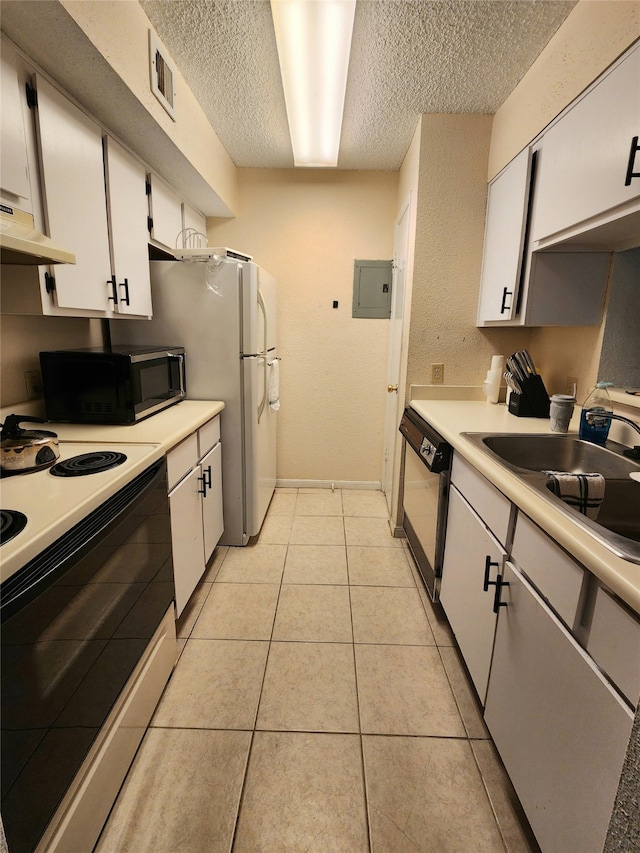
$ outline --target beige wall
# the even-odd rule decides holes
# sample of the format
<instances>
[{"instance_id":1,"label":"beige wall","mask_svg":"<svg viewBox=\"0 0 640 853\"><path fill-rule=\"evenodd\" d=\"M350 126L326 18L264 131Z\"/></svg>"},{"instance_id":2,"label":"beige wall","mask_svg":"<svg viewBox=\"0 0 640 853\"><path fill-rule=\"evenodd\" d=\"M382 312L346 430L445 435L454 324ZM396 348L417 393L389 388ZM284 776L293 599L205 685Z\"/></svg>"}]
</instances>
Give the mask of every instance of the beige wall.
<instances>
[{"instance_id":1,"label":"beige wall","mask_svg":"<svg viewBox=\"0 0 640 853\"><path fill-rule=\"evenodd\" d=\"M444 362L444 383L456 385L481 385L493 354L508 354L529 344L530 331L522 329L476 329L476 318L483 242L487 184L486 173L492 122L491 115L424 115L422 119L416 231L407 379L407 384L429 384L431 362Z\"/></svg>"},{"instance_id":2,"label":"beige wall","mask_svg":"<svg viewBox=\"0 0 640 853\"><path fill-rule=\"evenodd\" d=\"M489 180L493 177L551 121L640 36L640 2L636 0L580 0L516 88L495 114L489 161Z\"/></svg>"},{"instance_id":3,"label":"beige wall","mask_svg":"<svg viewBox=\"0 0 640 853\"><path fill-rule=\"evenodd\" d=\"M139 103L174 143L231 210L235 210L236 194L236 168L207 119L202 109L179 72L175 76L177 120L173 121L152 93L149 84L148 45L150 23L139 3L119 0L102 0L96 3L83 0L60 0L61 4L136 97Z\"/></svg>"},{"instance_id":4,"label":"beige wall","mask_svg":"<svg viewBox=\"0 0 640 853\"><path fill-rule=\"evenodd\" d=\"M1 353L0 368L0 406L8 406L27 400L27 394L24 373L31 370L39 370L39 351L46 349L85 347L98 345L102 343L101 321L76 318L64 318L33 316L16 316L3 314L0 318Z\"/></svg>"},{"instance_id":5,"label":"beige wall","mask_svg":"<svg viewBox=\"0 0 640 853\"><path fill-rule=\"evenodd\" d=\"M279 417L278 479L285 480L380 482L382 465L388 321L352 319L353 259L392 259L398 173L312 170L275 170L239 169L239 214L235 220L209 220L209 244L224 245L248 252L277 279L279 289L278 322L281 386L281 407ZM333 300L339 300L339 309L332 309Z\"/></svg>"}]
</instances>

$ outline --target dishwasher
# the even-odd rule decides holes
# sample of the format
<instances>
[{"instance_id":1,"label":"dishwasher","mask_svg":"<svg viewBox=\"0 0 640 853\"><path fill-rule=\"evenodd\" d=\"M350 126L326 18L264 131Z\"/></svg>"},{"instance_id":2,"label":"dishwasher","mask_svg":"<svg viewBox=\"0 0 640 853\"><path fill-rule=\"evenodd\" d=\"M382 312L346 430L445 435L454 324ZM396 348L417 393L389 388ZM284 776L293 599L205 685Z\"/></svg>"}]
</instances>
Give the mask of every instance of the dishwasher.
<instances>
[{"instance_id":1,"label":"dishwasher","mask_svg":"<svg viewBox=\"0 0 640 853\"><path fill-rule=\"evenodd\" d=\"M451 446L438 434L436 430L408 406L404 412L399 428L405 440L403 444L404 466L403 527L415 561L428 593L434 602L438 601L444 552L452 450Z\"/></svg>"}]
</instances>

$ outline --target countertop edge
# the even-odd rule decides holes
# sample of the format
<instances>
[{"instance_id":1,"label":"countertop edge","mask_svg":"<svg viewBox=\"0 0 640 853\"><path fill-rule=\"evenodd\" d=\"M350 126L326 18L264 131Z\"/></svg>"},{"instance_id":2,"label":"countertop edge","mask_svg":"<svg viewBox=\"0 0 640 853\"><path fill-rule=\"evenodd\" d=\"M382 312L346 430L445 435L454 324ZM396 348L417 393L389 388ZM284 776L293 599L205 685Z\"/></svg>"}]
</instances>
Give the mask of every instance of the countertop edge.
<instances>
[{"instance_id":1,"label":"countertop edge","mask_svg":"<svg viewBox=\"0 0 640 853\"><path fill-rule=\"evenodd\" d=\"M514 474L477 448L462 432L503 432L550 433L549 423L546 419L516 418L508 414L504 406L469 401L411 400L410 405L426 420L471 464L557 543L601 580L611 590L640 616L640 566L620 558L613 554L603 545L547 502ZM577 420L574 416L569 432L577 433ZM464 421L464 429L459 428Z\"/></svg>"}]
</instances>

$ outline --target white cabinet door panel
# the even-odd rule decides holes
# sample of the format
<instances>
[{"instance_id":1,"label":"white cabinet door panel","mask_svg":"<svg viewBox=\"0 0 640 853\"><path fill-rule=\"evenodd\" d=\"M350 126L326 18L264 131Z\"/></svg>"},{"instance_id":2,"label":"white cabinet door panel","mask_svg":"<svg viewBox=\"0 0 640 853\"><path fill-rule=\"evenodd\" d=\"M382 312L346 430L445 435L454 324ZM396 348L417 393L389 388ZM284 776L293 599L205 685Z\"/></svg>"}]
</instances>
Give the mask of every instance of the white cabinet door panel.
<instances>
[{"instance_id":1,"label":"white cabinet door panel","mask_svg":"<svg viewBox=\"0 0 640 853\"><path fill-rule=\"evenodd\" d=\"M118 315L133 315L150 316L152 312L149 262L148 257L148 230L147 226L148 202L146 191L146 168L113 139L106 137L105 142L105 153L110 230L113 261L113 272L116 277L116 302L110 301Z\"/></svg>"},{"instance_id":2,"label":"white cabinet door panel","mask_svg":"<svg viewBox=\"0 0 640 853\"><path fill-rule=\"evenodd\" d=\"M534 240L545 238L612 209L640 196L640 178L634 178L628 187L625 182L633 137L640 135L640 49L636 49L608 74L543 135L535 202L536 216L532 235ZM635 171L640 171L640 153L637 153Z\"/></svg>"},{"instance_id":3,"label":"white cabinet door panel","mask_svg":"<svg viewBox=\"0 0 640 853\"><path fill-rule=\"evenodd\" d=\"M633 720L632 713L601 675L588 657L538 597L523 577L507 562L504 575L510 586L502 591L502 599L508 605L500 611L485 712L485 720L541 848L546 853L570 852L601 853L603 847Z\"/></svg>"},{"instance_id":4,"label":"white cabinet door panel","mask_svg":"<svg viewBox=\"0 0 640 853\"><path fill-rule=\"evenodd\" d=\"M153 223L151 231L151 236L153 240L172 250L176 247L176 242L183 229L182 218L182 201L173 190L157 176L150 174L149 179L151 187L150 202L150 213Z\"/></svg>"},{"instance_id":5,"label":"white cabinet door panel","mask_svg":"<svg viewBox=\"0 0 640 853\"><path fill-rule=\"evenodd\" d=\"M484 585L486 561L490 560L489 574L491 582L495 582L497 573L501 570L505 552L453 485L450 491L445 551L443 566L440 599L480 699L484 702L491 663L496 620L493 608L495 587L491 584L485 592Z\"/></svg>"},{"instance_id":6,"label":"white cabinet door panel","mask_svg":"<svg viewBox=\"0 0 640 853\"><path fill-rule=\"evenodd\" d=\"M57 265L55 272L57 305L63 307L105 312L108 306L107 298L110 293L110 259L103 160L102 135L101 128L44 79L37 75L38 106L37 111L42 164L42 175L48 231L53 240L76 254L76 265Z\"/></svg>"},{"instance_id":7,"label":"white cabinet door panel","mask_svg":"<svg viewBox=\"0 0 640 853\"><path fill-rule=\"evenodd\" d=\"M204 561L207 563L222 535L223 531L222 472L222 446L219 442L204 458L201 463L202 474L207 484L206 492L202 500L202 522L204 530Z\"/></svg>"},{"instance_id":8,"label":"white cabinet door panel","mask_svg":"<svg viewBox=\"0 0 640 853\"><path fill-rule=\"evenodd\" d=\"M204 572L204 544L201 501L201 471L199 465L169 493L175 591L176 597L176 617L180 616Z\"/></svg>"},{"instance_id":9,"label":"white cabinet door panel","mask_svg":"<svg viewBox=\"0 0 640 853\"><path fill-rule=\"evenodd\" d=\"M23 201L17 205L21 209L29 211L30 186L26 140L23 113L23 96L20 90L17 65L17 55L12 46L3 40L0 53L1 70L0 81L1 85L0 152L0 177L3 190Z\"/></svg>"},{"instance_id":10,"label":"white cabinet door panel","mask_svg":"<svg viewBox=\"0 0 640 853\"><path fill-rule=\"evenodd\" d=\"M531 151L527 148L521 152L489 186L487 205L478 320L478 325L491 321L510 320L515 317L519 284L523 255L530 183Z\"/></svg>"}]
</instances>

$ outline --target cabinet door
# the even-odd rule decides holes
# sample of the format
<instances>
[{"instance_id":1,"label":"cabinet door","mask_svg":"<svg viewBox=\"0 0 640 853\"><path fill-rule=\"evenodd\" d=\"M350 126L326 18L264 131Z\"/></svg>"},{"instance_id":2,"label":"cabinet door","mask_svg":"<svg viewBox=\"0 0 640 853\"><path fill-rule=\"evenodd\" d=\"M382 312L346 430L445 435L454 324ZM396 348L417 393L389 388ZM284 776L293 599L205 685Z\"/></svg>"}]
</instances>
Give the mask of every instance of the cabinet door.
<instances>
[{"instance_id":1,"label":"cabinet door","mask_svg":"<svg viewBox=\"0 0 640 853\"><path fill-rule=\"evenodd\" d=\"M151 237L154 241L172 250L176 247L176 243L183 229L182 218L182 201L169 186L152 173L149 177L150 187L150 215L152 220Z\"/></svg>"},{"instance_id":2,"label":"cabinet door","mask_svg":"<svg viewBox=\"0 0 640 853\"><path fill-rule=\"evenodd\" d=\"M633 178L628 186L625 182L631 156L632 140L640 134L640 49L635 49L582 98L543 136L535 203L536 213L532 239L539 240L602 214L626 202L640 197L640 177ZM635 172L640 171L640 152L635 155Z\"/></svg>"},{"instance_id":3,"label":"cabinet door","mask_svg":"<svg viewBox=\"0 0 640 853\"><path fill-rule=\"evenodd\" d=\"M17 55L11 44L3 40L0 53L1 70L0 81L1 85L0 156L0 178L3 192L7 193L19 200L16 207L31 212L30 197L30 187L27 150L23 111L23 97L21 93L18 78Z\"/></svg>"},{"instance_id":4,"label":"cabinet door","mask_svg":"<svg viewBox=\"0 0 640 853\"><path fill-rule=\"evenodd\" d=\"M480 699L484 701L491 662L496 620L493 610L495 577L501 569L505 552L453 485L450 494L440 599ZM487 562L490 583L485 592L485 573Z\"/></svg>"},{"instance_id":5,"label":"cabinet door","mask_svg":"<svg viewBox=\"0 0 640 853\"><path fill-rule=\"evenodd\" d=\"M176 616L180 616L199 581L205 569L204 554L204 544L201 501L202 477L200 465L191 471L169 494L173 557L173 565L176 601Z\"/></svg>"},{"instance_id":6,"label":"cabinet door","mask_svg":"<svg viewBox=\"0 0 640 853\"><path fill-rule=\"evenodd\" d=\"M57 265L55 273L57 306L89 310L100 316L107 311L110 292L110 260L104 175L102 136L101 128L39 75L37 79L38 103L37 112L46 216L49 234L53 240L75 252L76 264Z\"/></svg>"},{"instance_id":7,"label":"cabinet door","mask_svg":"<svg viewBox=\"0 0 640 853\"><path fill-rule=\"evenodd\" d=\"M478 320L478 326L490 321L511 320L515 317L523 257L529 194L532 156L528 147L521 152L489 186L487 205Z\"/></svg>"},{"instance_id":8,"label":"cabinet door","mask_svg":"<svg viewBox=\"0 0 640 853\"><path fill-rule=\"evenodd\" d=\"M202 236L193 235L191 239L193 243L195 249L201 245L208 245L207 232L207 227L206 218L196 210L188 205L183 204L183 228L186 230L191 230Z\"/></svg>"},{"instance_id":9,"label":"cabinet door","mask_svg":"<svg viewBox=\"0 0 640 853\"><path fill-rule=\"evenodd\" d=\"M202 501L202 520L204 535L204 561L207 563L222 535L223 530L222 479L222 454L221 445L219 442L204 458L201 463L202 474L207 485Z\"/></svg>"},{"instance_id":10,"label":"cabinet door","mask_svg":"<svg viewBox=\"0 0 640 853\"><path fill-rule=\"evenodd\" d=\"M501 595L507 606L500 611L485 712L486 722L537 839L543 851L580 851L584 853L601 853L607 830L633 720L633 714L602 677L588 657L538 597L522 576L507 562L504 575L510 586Z\"/></svg>"},{"instance_id":11,"label":"cabinet door","mask_svg":"<svg viewBox=\"0 0 640 853\"><path fill-rule=\"evenodd\" d=\"M105 160L112 259L112 271L115 276L115 290L110 296L116 315L135 315L150 316L152 312L150 277L148 254L148 229L147 224L148 202L146 192L146 168L110 137L105 139Z\"/></svg>"}]
</instances>

